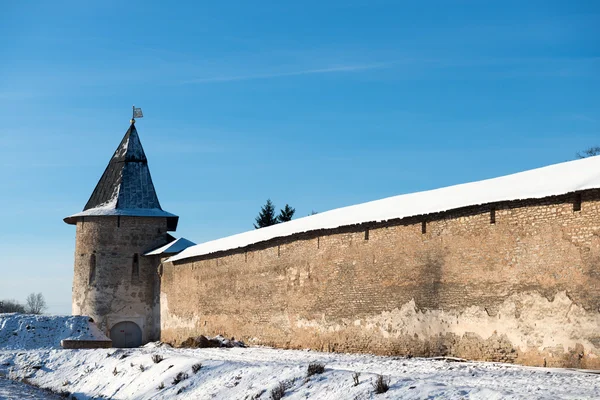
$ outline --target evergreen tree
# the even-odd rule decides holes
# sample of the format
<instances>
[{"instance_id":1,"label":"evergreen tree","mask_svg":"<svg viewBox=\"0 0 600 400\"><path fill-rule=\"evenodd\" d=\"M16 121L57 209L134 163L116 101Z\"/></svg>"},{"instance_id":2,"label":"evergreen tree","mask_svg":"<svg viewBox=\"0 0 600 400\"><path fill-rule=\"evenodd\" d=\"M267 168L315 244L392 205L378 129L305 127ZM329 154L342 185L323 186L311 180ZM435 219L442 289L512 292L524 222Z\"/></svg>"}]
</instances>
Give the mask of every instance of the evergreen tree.
<instances>
[{"instance_id":1,"label":"evergreen tree","mask_svg":"<svg viewBox=\"0 0 600 400\"><path fill-rule=\"evenodd\" d=\"M257 229L273 225L278 223L278 219L275 215L275 207L269 198L265 205L261 209L259 215L255 219L256 223L254 225L255 229Z\"/></svg>"},{"instance_id":2,"label":"evergreen tree","mask_svg":"<svg viewBox=\"0 0 600 400\"><path fill-rule=\"evenodd\" d=\"M295 209L286 204L284 208L280 210L280 214L277 218L278 222L286 222L291 220L295 212Z\"/></svg>"},{"instance_id":3,"label":"evergreen tree","mask_svg":"<svg viewBox=\"0 0 600 400\"><path fill-rule=\"evenodd\" d=\"M576 153L577 158L581 159L584 158L600 155L600 146L593 146L581 152Z\"/></svg>"}]
</instances>

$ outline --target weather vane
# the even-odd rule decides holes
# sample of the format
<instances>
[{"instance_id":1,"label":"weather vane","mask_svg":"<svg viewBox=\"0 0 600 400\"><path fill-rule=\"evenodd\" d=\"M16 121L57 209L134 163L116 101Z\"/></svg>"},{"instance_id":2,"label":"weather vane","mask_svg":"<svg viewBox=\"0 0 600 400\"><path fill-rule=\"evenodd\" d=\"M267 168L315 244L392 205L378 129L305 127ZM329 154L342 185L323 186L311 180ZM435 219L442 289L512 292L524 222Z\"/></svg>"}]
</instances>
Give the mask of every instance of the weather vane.
<instances>
[{"instance_id":1,"label":"weather vane","mask_svg":"<svg viewBox=\"0 0 600 400\"><path fill-rule=\"evenodd\" d=\"M142 109L140 108L136 108L134 104L132 107L132 118L130 122L133 124L135 123L135 118L142 118L143 116Z\"/></svg>"}]
</instances>

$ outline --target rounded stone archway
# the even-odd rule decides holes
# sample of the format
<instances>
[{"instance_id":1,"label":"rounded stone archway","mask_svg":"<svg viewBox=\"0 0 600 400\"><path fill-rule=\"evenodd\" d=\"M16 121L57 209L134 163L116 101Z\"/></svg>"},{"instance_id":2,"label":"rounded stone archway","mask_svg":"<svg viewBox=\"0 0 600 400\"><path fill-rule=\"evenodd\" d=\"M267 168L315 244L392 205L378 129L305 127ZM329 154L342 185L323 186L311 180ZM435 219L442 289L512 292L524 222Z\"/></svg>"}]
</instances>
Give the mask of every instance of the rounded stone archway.
<instances>
[{"instance_id":1,"label":"rounded stone archway","mask_svg":"<svg viewBox=\"0 0 600 400\"><path fill-rule=\"evenodd\" d=\"M137 347L142 345L142 332L140 328L136 323L129 321L124 321L116 324L111 328L110 333L110 337L112 341L113 347L122 348L128 348Z\"/></svg>"}]
</instances>

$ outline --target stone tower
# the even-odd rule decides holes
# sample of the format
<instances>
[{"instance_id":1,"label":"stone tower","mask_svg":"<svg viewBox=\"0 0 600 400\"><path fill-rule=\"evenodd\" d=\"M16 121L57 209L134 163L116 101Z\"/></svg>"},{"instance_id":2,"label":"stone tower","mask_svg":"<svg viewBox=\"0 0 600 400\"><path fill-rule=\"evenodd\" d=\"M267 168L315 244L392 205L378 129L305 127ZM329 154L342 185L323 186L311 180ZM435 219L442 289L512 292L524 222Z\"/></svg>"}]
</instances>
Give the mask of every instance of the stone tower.
<instances>
[{"instance_id":1,"label":"stone tower","mask_svg":"<svg viewBox=\"0 0 600 400\"><path fill-rule=\"evenodd\" d=\"M115 347L134 347L158 338L160 333L159 282L157 271L160 261L159 256L143 256L149 251L165 244L174 239L167 232L176 230L178 217L161 209L150 174L146 157L135 126L135 119L131 124L109 163L82 212L75 214L64 219L66 223L76 225L76 240L72 297L72 314L77 315L87 315L93 318L100 329L110 336Z\"/></svg>"}]
</instances>

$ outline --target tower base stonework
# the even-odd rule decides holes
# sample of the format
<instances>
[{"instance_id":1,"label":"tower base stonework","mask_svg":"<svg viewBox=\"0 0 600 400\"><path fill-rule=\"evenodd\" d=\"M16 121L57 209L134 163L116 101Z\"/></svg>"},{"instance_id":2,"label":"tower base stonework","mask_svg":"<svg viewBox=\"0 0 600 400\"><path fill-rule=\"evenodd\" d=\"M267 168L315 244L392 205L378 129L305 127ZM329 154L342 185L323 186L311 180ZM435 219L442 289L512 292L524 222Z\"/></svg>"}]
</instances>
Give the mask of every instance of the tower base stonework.
<instances>
[{"instance_id":1,"label":"tower base stonework","mask_svg":"<svg viewBox=\"0 0 600 400\"><path fill-rule=\"evenodd\" d=\"M158 258L142 256L148 250L165 244L167 224L165 218L123 217L86 217L77 223L75 269L73 285L73 315L90 315L103 332L112 338L111 328L119 323L130 321L137 325L141 331L140 343L155 340L159 337L160 326L155 315L155 310L158 306L157 279Z\"/></svg>"}]
</instances>

